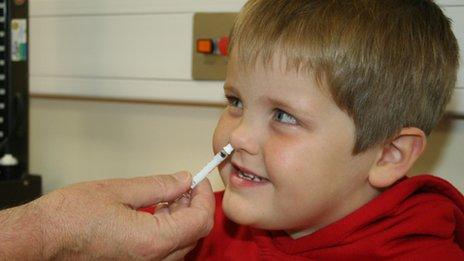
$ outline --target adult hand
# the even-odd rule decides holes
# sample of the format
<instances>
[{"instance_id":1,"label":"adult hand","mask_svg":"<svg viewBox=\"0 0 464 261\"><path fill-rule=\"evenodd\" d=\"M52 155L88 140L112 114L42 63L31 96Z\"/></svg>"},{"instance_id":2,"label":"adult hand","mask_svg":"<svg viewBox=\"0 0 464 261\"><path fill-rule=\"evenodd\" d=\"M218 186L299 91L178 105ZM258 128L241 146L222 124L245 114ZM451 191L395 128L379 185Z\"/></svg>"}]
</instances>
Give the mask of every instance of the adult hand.
<instances>
[{"instance_id":1,"label":"adult hand","mask_svg":"<svg viewBox=\"0 0 464 261\"><path fill-rule=\"evenodd\" d=\"M188 190L191 183L191 175L185 172L181 172L174 175L157 176L127 179L120 179L90 182L73 185L53 192L31 203L19 208L22 212L23 222L37 223L34 229L28 230L32 235L34 230L41 231L32 236L37 240L30 240L32 246L41 245L35 252L41 258L121 259L180 259L194 247L197 240L208 234L213 224L214 198L209 182L204 182L196 187L193 191L190 198L183 198L175 202L168 207L159 210L153 215L145 212L137 211L137 209L161 202L172 202L180 195ZM17 208L10 210L18 212Z\"/></svg>"}]
</instances>

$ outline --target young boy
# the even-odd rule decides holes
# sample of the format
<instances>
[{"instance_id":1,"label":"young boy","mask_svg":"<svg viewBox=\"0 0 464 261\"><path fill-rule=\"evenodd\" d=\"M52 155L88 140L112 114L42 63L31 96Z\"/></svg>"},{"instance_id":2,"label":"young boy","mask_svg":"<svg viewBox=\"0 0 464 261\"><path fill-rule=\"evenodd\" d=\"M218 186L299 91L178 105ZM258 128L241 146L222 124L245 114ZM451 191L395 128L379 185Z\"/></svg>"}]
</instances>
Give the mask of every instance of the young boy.
<instances>
[{"instance_id":1,"label":"young boy","mask_svg":"<svg viewBox=\"0 0 464 261\"><path fill-rule=\"evenodd\" d=\"M250 0L239 14L231 36L230 57L224 90L228 105L218 123L213 139L215 153L230 141L236 151L220 167L220 173L225 185L225 191L216 195L217 205L214 230L189 254L188 259L215 260L377 260L381 259L410 260L464 260L464 200L462 195L446 181L427 175L407 178L406 174L425 148L427 136L439 121L455 86L458 63L458 46L447 19L437 5L429 0Z\"/></svg>"}]
</instances>

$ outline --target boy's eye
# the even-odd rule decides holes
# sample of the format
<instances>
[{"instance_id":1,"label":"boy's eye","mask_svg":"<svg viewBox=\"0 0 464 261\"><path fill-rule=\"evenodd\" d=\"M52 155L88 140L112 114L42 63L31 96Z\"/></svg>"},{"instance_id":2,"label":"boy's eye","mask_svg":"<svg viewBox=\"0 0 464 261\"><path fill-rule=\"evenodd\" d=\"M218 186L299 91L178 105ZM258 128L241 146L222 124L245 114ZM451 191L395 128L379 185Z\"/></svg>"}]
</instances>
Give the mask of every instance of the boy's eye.
<instances>
[{"instance_id":1,"label":"boy's eye","mask_svg":"<svg viewBox=\"0 0 464 261\"><path fill-rule=\"evenodd\" d=\"M287 124L297 124L297 122L296 118L289 114L284 111L277 109L275 112L274 116L274 120L278 121L279 122Z\"/></svg>"},{"instance_id":2,"label":"boy's eye","mask_svg":"<svg viewBox=\"0 0 464 261\"><path fill-rule=\"evenodd\" d=\"M227 101L230 106L239 108L243 108L243 105L241 101L237 97L231 96L226 96Z\"/></svg>"}]
</instances>

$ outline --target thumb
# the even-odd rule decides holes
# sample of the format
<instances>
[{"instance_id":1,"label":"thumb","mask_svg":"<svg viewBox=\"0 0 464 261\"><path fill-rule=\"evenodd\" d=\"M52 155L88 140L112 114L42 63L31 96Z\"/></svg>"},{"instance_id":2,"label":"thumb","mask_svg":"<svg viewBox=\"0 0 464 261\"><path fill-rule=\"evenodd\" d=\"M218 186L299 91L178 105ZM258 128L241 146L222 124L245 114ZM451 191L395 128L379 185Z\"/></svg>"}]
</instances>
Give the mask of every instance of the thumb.
<instances>
[{"instance_id":1,"label":"thumb","mask_svg":"<svg viewBox=\"0 0 464 261\"><path fill-rule=\"evenodd\" d=\"M162 202L172 201L173 200L183 193L189 190L192 178L190 173L184 171L169 175L162 175L134 178L130 179L112 180L110 186L112 191L118 196L121 203L132 206L134 208L138 208L153 205Z\"/></svg>"}]
</instances>

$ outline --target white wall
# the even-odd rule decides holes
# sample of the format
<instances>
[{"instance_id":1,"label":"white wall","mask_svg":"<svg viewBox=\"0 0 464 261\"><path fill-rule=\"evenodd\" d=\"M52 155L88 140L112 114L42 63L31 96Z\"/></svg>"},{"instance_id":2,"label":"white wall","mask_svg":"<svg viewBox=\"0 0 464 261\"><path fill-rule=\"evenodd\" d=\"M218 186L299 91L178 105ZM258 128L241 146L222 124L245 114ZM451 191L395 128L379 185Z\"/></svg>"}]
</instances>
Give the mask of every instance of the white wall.
<instances>
[{"instance_id":1,"label":"white wall","mask_svg":"<svg viewBox=\"0 0 464 261\"><path fill-rule=\"evenodd\" d=\"M221 82L200 82L191 80L193 16L195 12L237 12L246 0L48 0L35 0L31 3L30 35L31 93L37 95L94 97L133 100L168 101L218 104L222 103ZM438 2L453 21L453 28L460 43L464 47L464 3L460 0L439 0ZM449 105L448 110L464 114L464 68L458 74L458 87Z\"/></svg>"},{"instance_id":2,"label":"white wall","mask_svg":"<svg viewBox=\"0 0 464 261\"><path fill-rule=\"evenodd\" d=\"M30 157L30 169L32 173L41 174L44 180L44 190L48 191L75 182L92 179L139 176L154 173L170 173L181 169L196 172L211 158L211 136L221 110L219 106L163 105L158 102L167 102L206 104L221 104L221 82L191 81L191 24L193 13L198 11L223 12L237 11L245 0L35 0L31 2L30 34L31 38L31 82ZM449 179L464 192L463 158L464 150L464 120L455 119L445 123L431 136L428 150L413 172L432 172ZM458 38L464 43L464 20L461 14L464 6L461 0L440 0L448 13L454 17ZM93 97L151 101L151 104L49 99L37 98L41 95ZM453 110L464 110L464 70L460 70L458 94L452 102ZM217 176L213 178L215 189L221 189L221 184Z\"/></svg>"},{"instance_id":3,"label":"white wall","mask_svg":"<svg viewBox=\"0 0 464 261\"><path fill-rule=\"evenodd\" d=\"M212 153L211 137L218 117L222 109L218 107L208 107L143 104L39 99L31 99L30 122L30 172L42 175L44 190L49 191L68 184L87 180L120 177L130 177L154 174L170 173L181 170L198 171L211 159ZM221 188L220 182L215 182L215 189Z\"/></svg>"},{"instance_id":4,"label":"white wall","mask_svg":"<svg viewBox=\"0 0 464 261\"><path fill-rule=\"evenodd\" d=\"M30 172L41 174L44 181L44 190L49 191L65 185L84 180L147 175L157 173L171 173L179 170L198 171L212 157L211 137L222 108L218 107L207 107L151 104L135 104L104 102L40 99L31 99L30 136ZM431 136L425 154L411 173L416 174L425 172L436 174L453 182L460 190L464 191L463 157L464 151L464 120L452 119L441 124ZM216 172L211 179L215 190L222 188L222 184Z\"/></svg>"},{"instance_id":5,"label":"white wall","mask_svg":"<svg viewBox=\"0 0 464 261\"><path fill-rule=\"evenodd\" d=\"M414 175L422 173L430 173L444 178L451 182L462 192L464 192L464 119L448 118L442 121L440 125L436 128L428 139L428 143L424 153L411 171L410 174Z\"/></svg>"}]
</instances>

